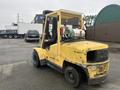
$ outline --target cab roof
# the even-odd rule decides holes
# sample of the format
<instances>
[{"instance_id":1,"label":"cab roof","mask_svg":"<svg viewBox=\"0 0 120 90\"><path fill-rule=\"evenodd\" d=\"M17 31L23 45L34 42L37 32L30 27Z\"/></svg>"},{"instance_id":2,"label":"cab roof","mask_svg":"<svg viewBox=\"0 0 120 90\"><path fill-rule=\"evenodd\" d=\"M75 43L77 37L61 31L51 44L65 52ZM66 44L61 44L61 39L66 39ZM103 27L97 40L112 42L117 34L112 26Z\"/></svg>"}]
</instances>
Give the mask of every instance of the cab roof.
<instances>
[{"instance_id":1,"label":"cab roof","mask_svg":"<svg viewBox=\"0 0 120 90\"><path fill-rule=\"evenodd\" d=\"M61 18L63 19L67 19L77 17L81 18L82 14L82 13L77 12L63 9L61 9L50 13L45 16L50 17L56 17L61 14Z\"/></svg>"}]
</instances>

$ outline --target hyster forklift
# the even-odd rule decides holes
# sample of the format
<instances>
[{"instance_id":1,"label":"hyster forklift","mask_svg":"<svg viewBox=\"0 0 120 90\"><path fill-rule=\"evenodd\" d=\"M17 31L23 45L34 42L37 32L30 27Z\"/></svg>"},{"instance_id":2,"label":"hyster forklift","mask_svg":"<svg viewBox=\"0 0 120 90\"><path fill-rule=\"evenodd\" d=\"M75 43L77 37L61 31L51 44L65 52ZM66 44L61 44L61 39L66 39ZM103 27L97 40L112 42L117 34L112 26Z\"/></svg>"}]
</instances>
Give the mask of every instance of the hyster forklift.
<instances>
[{"instance_id":1,"label":"hyster forklift","mask_svg":"<svg viewBox=\"0 0 120 90\"><path fill-rule=\"evenodd\" d=\"M73 87L78 87L81 83L86 82L91 85L98 84L101 82L103 82L106 78L108 74L109 68L108 49L108 45L97 42L92 41L88 41L80 38L79 35L75 36L75 34L71 34L65 33L69 29L70 33L74 27L75 28L79 27L79 29L83 29L83 27L84 27L82 14L77 12L66 10L61 9L61 10L54 11L47 14L46 15L44 25L44 29L42 35L41 41L40 43L40 47L37 47L33 49L33 65L38 68L39 68L43 66L48 66L53 68L61 72L64 76L67 82ZM62 30L61 27L65 27L66 25L67 29ZM73 20L77 20L76 22ZM75 24L79 23L78 24L78 25Z\"/></svg>"}]
</instances>

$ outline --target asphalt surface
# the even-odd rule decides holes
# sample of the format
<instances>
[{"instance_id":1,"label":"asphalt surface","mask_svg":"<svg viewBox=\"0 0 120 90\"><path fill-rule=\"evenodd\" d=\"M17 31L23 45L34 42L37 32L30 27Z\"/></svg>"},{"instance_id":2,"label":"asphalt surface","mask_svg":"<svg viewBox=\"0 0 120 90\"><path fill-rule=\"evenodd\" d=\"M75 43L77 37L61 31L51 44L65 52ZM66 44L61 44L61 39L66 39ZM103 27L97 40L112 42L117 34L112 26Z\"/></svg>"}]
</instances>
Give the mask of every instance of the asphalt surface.
<instances>
[{"instance_id":1,"label":"asphalt surface","mask_svg":"<svg viewBox=\"0 0 120 90\"><path fill-rule=\"evenodd\" d=\"M110 58L111 62L110 66L110 70L108 78L103 84L95 86L89 86L84 84L82 85L78 88L73 88L68 84L65 81L63 75L52 69L48 67L45 67L41 69L36 69L32 64L32 48L40 45L38 44L40 43L27 43L23 41L25 40L19 39L18 40L12 39L0 39L0 90L120 90L120 53L116 51L117 52L110 52Z\"/></svg>"}]
</instances>

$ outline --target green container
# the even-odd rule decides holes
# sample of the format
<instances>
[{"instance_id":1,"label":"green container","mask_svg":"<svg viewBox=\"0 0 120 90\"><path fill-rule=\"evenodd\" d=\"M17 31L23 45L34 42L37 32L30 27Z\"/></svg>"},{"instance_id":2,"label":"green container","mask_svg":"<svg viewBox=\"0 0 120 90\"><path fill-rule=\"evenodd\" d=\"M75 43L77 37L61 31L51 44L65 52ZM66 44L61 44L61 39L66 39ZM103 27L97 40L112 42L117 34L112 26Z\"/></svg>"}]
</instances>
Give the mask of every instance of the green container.
<instances>
[{"instance_id":1,"label":"green container","mask_svg":"<svg viewBox=\"0 0 120 90\"><path fill-rule=\"evenodd\" d=\"M120 22L120 5L117 5L114 4L107 6L101 10L99 14L97 15L94 25L97 26L103 24L116 22Z\"/></svg>"}]
</instances>

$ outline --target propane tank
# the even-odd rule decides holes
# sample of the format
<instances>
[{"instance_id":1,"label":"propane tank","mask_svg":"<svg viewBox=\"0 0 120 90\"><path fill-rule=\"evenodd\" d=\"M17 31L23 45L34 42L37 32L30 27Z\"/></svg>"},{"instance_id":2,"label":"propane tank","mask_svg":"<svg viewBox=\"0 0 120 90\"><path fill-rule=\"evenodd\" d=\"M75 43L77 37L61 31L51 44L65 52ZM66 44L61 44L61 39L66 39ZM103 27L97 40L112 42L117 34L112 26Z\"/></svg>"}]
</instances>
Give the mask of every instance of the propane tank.
<instances>
[{"instance_id":1,"label":"propane tank","mask_svg":"<svg viewBox=\"0 0 120 90\"><path fill-rule=\"evenodd\" d=\"M75 36L75 37L84 38L85 38L85 31L81 29L75 28L77 29L73 29Z\"/></svg>"}]
</instances>

